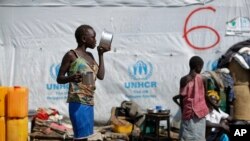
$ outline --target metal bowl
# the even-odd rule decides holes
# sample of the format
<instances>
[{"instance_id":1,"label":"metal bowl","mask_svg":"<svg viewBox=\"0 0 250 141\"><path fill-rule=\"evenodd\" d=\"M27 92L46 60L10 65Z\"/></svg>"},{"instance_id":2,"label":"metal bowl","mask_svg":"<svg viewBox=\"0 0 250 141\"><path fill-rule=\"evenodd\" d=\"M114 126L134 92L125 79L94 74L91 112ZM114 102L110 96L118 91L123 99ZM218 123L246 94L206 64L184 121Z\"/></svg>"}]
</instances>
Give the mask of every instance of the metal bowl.
<instances>
[{"instance_id":1,"label":"metal bowl","mask_svg":"<svg viewBox=\"0 0 250 141\"><path fill-rule=\"evenodd\" d=\"M147 113L155 113L155 110L152 108L148 108L147 111Z\"/></svg>"},{"instance_id":2,"label":"metal bowl","mask_svg":"<svg viewBox=\"0 0 250 141\"><path fill-rule=\"evenodd\" d=\"M170 113L170 109L161 109L160 112L161 113L169 114Z\"/></svg>"},{"instance_id":3,"label":"metal bowl","mask_svg":"<svg viewBox=\"0 0 250 141\"><path fill-rule=\"evenodd\" d=\"M109 51L111 49L111 45L113 37L113 34L109 32L104 30L101 35L100 44L99 42L99 47L102 47L104 50Z\"/></svg>"}]
</instances>

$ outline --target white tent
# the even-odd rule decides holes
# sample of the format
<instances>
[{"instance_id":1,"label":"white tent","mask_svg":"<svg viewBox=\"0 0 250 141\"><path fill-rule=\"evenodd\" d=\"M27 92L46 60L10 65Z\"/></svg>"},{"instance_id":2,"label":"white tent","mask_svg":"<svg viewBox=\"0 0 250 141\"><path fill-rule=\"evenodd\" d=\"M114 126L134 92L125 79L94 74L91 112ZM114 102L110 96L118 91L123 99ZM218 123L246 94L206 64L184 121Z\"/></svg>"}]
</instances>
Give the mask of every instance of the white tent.
<instances>
[{"instance_id":1,"label":"white tent","mask_svg":"<svg viewBox=\"0 0 250 141\"><path fill-rule=\"evenodd\" d=\"M249 11L250 1L245 0L136 0L40 0L0 0L0 84L10 86L17 85L29 87L29 109L35 109L39 107L54 107L64 114L68 115L68 109L66 101L67 93L67 85L59 85L56 81L56 77L61 60L66 51L76 48L76 44L74 34L76 27L82 24L89 24L96 30L98 41L100 38L101 32L105 29L113 33L114 37L112 45L112 50L104 55L106 71L105 77L103 81L98 80L95 98L95 120L105 122L109 119L111 107L115 106L119 106L122 101L127 99L135 101L143 108L150 108L160 104L163 108L171 109L171 118L179 116L178 111L178 106L172 101L172 97L178 93L179 87L179 79L189 71L188 62L189 58L194 55L199 55L204 59L205 63L204 70L211 70L218 59L229 47L238 42L248 39L250 31ZM91 51L98 62L98 57L96 49ZM143 69L137 73L135 69Z\"/></svg>"}]
</instances>

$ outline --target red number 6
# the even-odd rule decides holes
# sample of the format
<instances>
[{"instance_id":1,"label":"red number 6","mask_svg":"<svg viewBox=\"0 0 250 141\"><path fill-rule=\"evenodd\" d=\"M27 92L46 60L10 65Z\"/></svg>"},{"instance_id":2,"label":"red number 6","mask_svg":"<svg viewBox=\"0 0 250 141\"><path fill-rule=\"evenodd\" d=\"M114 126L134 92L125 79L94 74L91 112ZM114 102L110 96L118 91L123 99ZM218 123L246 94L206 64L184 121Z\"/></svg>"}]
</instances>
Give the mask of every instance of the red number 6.
<instances>
[{"instance_id":1,"label":"red number 6","mask_svg":"<svg viewBox=\"0 0 250 141\"><path fill-rule=\"evenodd\" d=\"M190 13L185 21L184 30L184 34L183 36L188 45L193 48L199 50L204 50L215 47L219 42L220 41L220 37L217 31L211 27L204 25L196 26L191 28L187 30L187 25L189 20L194 13L199 11L202 10L210 10L214 12L217 11L212 7L204 7L196 9ZM189 40L187 35L191 32L198 29L202 29L203 28L210 30L216 35L217 39L215 43L209 46L201 47L193 45Z\"/></svg>"}]
</instances>

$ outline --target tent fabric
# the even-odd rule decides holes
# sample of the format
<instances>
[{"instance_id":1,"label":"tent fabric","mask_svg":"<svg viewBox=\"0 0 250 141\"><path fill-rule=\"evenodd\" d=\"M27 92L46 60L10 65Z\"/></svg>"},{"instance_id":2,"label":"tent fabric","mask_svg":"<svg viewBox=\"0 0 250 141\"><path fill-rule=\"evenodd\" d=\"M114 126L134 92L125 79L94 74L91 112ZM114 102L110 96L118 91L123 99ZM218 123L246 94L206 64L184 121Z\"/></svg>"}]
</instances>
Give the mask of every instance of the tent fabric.
<instances>
[{"instance_id":1,"label":"tent fabric","mask_svg":"<svg viewBox=\"0 0 250 141\"><path fill-rule=\"evenodd\" d=\"M250 1L246 0L216 0L212 1L190 0L138 0L136 1L120 0L99 1L86 0L0 0L0 84L9 86L18 85L28 86L30 90L29 99L29 109L36 109L39 107L52 107L57 109L62 113L68 115L68 110L66 101L68 85L61 85L56 83L56 78L62 57L68 50L76 48L76 42L74 36L75 29L82 24L89 24L96 30L98 43L100 39L101 33L104 29L113 33L114 36L111 51L107 52L104 56L106 71L104 81L97 80L97 86L95 98L95 121L106 122L110 116L111 107L117 107L123 100L132 100L145 109L149 108L153 108L157 105L161 105L164 109L171 109L171 118L175 118L179 117L179 107L172 101L172 97L178 93L179 85L179 79L189 71L188 60L194 55L198 55L202 57L205 63L203 71L210 70L218 60L220 56L226 52L230 47L239 42L247 40L249 36L227 36L226 33L227 22L238 17L249 17L249 11ZM98 55L96 49L90 50L98 62Z\"/></svg>"},{"instance_id":2,"label":"tent fabric","mask_svg":"<svg viewBox=\"0 0 250 141\"><path fill-rule=\"evenodd\" d=\"M137 6L141 7L150 6L174 6L172 7L179 6L186 6L196 4L203 5L212 1L214 0L135 0L137 1L131 0L84 0L32 0L34 1L26 0L2 0L0 3L0 5L5 6Z\"/></svg>"}]
</instances>

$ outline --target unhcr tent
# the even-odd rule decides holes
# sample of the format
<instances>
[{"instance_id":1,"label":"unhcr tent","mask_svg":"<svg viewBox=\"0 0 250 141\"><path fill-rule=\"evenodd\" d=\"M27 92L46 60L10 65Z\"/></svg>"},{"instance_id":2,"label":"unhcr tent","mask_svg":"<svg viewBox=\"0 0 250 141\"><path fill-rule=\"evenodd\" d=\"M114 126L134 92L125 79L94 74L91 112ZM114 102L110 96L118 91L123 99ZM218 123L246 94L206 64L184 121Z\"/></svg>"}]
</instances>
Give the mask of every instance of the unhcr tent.
<instances>
[{"instance_id":1,"label":"unhcr tent","mask_svg":"<svg viewBox=\"0 0 250 141\"><path fill-rule=\"evenodd\" d=\"M75 29L82 24L89 24L96 30L98 42L103 30L111 31L114 36L111 50L104 55L106 74L104 80L97 80L97 88L95 96L95 121L105 122L109 119L112 106L119 106L123 100L132 100L139 104L144 109L150 108L160 105L164 108L171 109L171 118L175 117L179 117L179 107L172 101L172 97L178 93L179 89L179 81L182 76L188 73L189 69L188 62L190 57L194 55L199 55L204 59L205 63L203 70L212 70L216 64L220 56L229 48L238 42L249 38L250 26L249 13L250 1L246 0L31 0L0 0L0 81L1 85L12 86L18 85L29 87L29 109L31 110L40 107L52 107L57 109L62 113L68 115L68 109L66 101L68 85L63 85L57 84L56 79L61 60L63 56L68 50L76 48L76 42L74 36ZM98 57L96 49L90 50L94 55L95 58L98 62Z\"/></svg>"}]
</instances>

